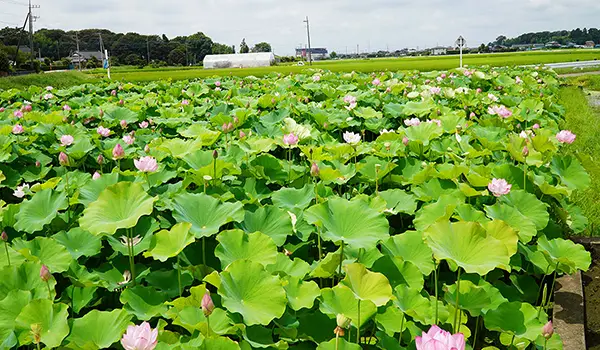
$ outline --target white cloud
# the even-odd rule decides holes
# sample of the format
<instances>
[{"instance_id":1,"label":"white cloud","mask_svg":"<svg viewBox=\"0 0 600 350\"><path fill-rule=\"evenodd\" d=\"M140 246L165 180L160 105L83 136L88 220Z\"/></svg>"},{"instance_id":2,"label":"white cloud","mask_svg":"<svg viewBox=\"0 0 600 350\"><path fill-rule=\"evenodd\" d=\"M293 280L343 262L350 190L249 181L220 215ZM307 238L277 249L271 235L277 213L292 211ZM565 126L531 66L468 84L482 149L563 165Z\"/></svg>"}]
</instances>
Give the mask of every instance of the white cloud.
<instances>
[{"instance_id":1,"label":"white cloud","mask_svg":"<svg viewBox=\"0 0 600 350\"><path fill-rule=\"evenodd\" d=\"M358 43L361 50L395 49L420 46L451 45L459 35L463 35L471 46L494 40L499 35L514 36L525 32L580 28L598 26L597 19L600 15L600 0L498 0L494 1L468 0L421 0L417 1L397 0L218 0L195 1L191 0L170 1L160 0L111 0L80 2L69 0L37 0L41 7L36 13L42 17L35 26L66 29L101 28L123 32L135 31L146 34L165 34L170 37L202 31L216 41L238 46L243 37L250 44L262 41L270 42L277 53L290 54L295 47L306 43L306 31L302 21L306 15L310 16L313 47L322 46L341 52L354 52ZM0 21L20 23L25 19L26 7L2 1L0 12ZM22 16L4 15L4 13L22 14Z\"/></svg>"}]
</instances>

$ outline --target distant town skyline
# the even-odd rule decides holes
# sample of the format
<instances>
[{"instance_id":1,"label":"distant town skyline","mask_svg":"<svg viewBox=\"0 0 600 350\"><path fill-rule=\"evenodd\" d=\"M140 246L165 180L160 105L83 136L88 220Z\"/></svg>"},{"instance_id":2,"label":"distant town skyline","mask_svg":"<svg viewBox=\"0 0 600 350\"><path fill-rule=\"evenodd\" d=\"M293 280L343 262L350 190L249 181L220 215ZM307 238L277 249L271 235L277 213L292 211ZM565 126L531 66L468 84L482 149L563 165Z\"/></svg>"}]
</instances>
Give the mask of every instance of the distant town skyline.
<instances>
[{"instance_id":1,"label":"distant town skyline","mask_svg":"<svg viewBox=\"0 0 600 350\"><path fill-rule=\"evenodd\" d=\"M137 32L143 34L165 34L170 37L202 31L215 41L238 47L243 37L250 44L265 41L271 44L275 53L281 55L293 55L296 48L306 46L306 31L303 21L306 15L310 16L312 45L341 53L355 53L358 45L359 52L452 45L459 35L464 35L470 48L492 41L499 35L516 36L526 32L548 31L599 26L600 0L500 0L494 1L460 0L453 1L435 0L412 1L404 0L339 1L329 0L288 0L284 1L266 0L208 0L201 3L189 0L173 1L110 0L74 3L68 0L39 0L34 2L42 7L34 11L40 18L35 25L36 29L49 28L72 30L91 28L103 28L118 32ZM0 0L0 26L23 24L27 11L26 0Z\"/></svg>"}]
</instances>

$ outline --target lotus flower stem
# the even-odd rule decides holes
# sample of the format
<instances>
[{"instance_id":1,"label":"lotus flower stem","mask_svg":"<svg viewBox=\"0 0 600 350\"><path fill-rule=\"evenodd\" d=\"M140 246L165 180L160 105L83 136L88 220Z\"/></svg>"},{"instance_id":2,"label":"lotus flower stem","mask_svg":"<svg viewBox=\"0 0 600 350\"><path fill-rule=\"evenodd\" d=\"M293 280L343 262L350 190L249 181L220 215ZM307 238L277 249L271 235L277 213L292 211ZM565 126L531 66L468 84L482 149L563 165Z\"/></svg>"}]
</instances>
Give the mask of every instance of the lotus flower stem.
<instances>
[{"instance_id":1,"label":"lotus flower stem","mask_svg":"<svg viewBox=\"0 0 600 350\"><path fill-rule=\"evenodd\" d=\"M398 339L400 347L402 344L403 327L405 319L405 314L403 313L401 321L400 333Z\"/></svg>"},{"instance_id":2,"label":"lotus flower stem","mask_svg":"<svg viewBox=\"0 0 600 350\"><path fill-rule=\"evenodd\" d=\"M545 309L546 309L550 302L550 300L554 292L555 284L557 277L557 272L559 264L557 261L556 267L554 273L554 277L550 291L550 293L548 293L548 297L547 302L545 302L544 310Z\"/></svg>"},{"instance_id":3,"label":"lotus flower stem","mask_svg":"<svg viewBox=\"0 0 600 350\"><path fill-rule=\"evenodd\" d=\"M203 237L202 240L202 252L203 264L206 268L206 258L205 241L205 237Z\"/></svg>"},{"instance_id":4,"label":"lotus flower stem","mask_svg":"<svg viewBox=\"0 0 600 350\"><path fill-rule=\"evenodd\" d=\"M67 172L65 174L66 185L65 189L67 200L67 225L70 225L70 216L71 218L70 212L70 208L69 189L69 182L68 169Z\"/></svg>"},{"instance_id":5,"label":"lotus flower stem","mask_svg":"<svg viewBox=\"0 0 600 350\"><path fill-rule=\"evenodd\" d=\"M362 300L358 299L357 308L357 315L358 313L356 328L357 328L357 332L356 343L359 344L360 344L360 301Z\"/></svg>"},{"instance_id":6,"label":"lotus flower stem","mask_svg":"<svg viewBox=\"0 0 600 350\"><path fill-rule=\"evenodd\" d=\"M438 313L439 309L438 296L438 269L439 265L436 264L434 271L434 278L435 298L435 323L433 324L437 325L438 323Z\"/></svg>"},{"instance_id":7,"label":"lotus flower stem","mask_svg":"<svg viewBox=\"0 0 600 350\"><path fill-rule=\"evenodd\" d=\"M38 350L42 349L40 347L40 343L38 343L40 342L36 343L37 349Z\"/></svg>"},{"instance_id":8,"label":"lotus flower stem","mask_svg":"<svg viewBox=\"0 0 600 350\"><path fill-rule=\"evenodd\" d=\"M49 295L49 299L52 300L53 300L50 286L49 285L49 280L46 280L46 283Z\"/></svg>"},{"instance_id":9,"label":"lotus flower stem","mask_svg":"<svg viewBox=\"0 0 600 350\"><path fill-rule=\"evenodd\" d=\"M341 281L341 276L342 266L344 254L344 241L341 241L341 249L340 258L338 274L340 275L340 279Z\"/></svg>"},{"instance_id":10,"label":"lotus flower stem","mask_svg":"<svg viewBox=\"0 0 600 350\"><path fill-rule=\"evenodd\" d=\"M144 172L145 178L148 185L149 191L151 187L149 179L149 175L148 172Z\"/></svg>"},{"instance_id":11,"label":"lotus flower stem","mask_svg":"<svg viewBox=\"0 0 600 350\"><path fill-rule=\"evenodd\" d=\"M11 265L9 252L8 247L8 242L4 241L6 242L4 242L7 259L8 265L10 267Z\"/></svg>"},{"instance_id":12,"label":"lotus flower stem","mask_svg":"<svg viewBox=\"0 0 600 350\"><path fill-rule=\"evenodd\" d=\"M335 349L338 350L339 344L339 333L336 332L336 336Z\"/></svg>"},{"instance_id":13,"label":"lotus flower stem","mask_svg":"<svg viewBox=\"0 0 600 350\"><path fill-rule=\"evenodd\" d=\"M460 267L458 268L457 277L456 300L456 308L454 316L454 323L453 327L454 333L458 333L458 326L457 322L459 318L458 318L460 311L459 305L460 285L460 279L461 271Z\"/></svg>"},{"instance_id":14,"label":"lotus flower stem","mask_svg":"<svg viewBox=\"0 0 600 350\"><path fill-rule=\"evenodd\" d=\"M206 316L207 324L207 336L210 336L210 330L211 332L209 317L210 319L210 315L208 315Z\"/></svg>"},{"instance_id":15,"label":"lotus flower stem","mask_svg":"<svg viewBox=\"0 0 600 350\"><path fill-rule=\"evenodd\" d=\"M526 191L527 172L527 165L528 164L524 163L524 170L523 168L524 175L524 179L523 190Z\"/></svg>"},{"instance_id":16,"label":"lotus flower stem","mask_svg":"<svg viewBox=\"0 0 600 350\"><path fill-rule=\"evenodd\" d=\"M474 349L476 348L477 344L478 329L479 329L480 316L478 316L476 320L475 330L474 335L473 343L472 344Z\"/></svg>"},{"instance_id":17,"label":"lotus flower stem","mask_svg":"<svg viewBox=\"0 0 600 350\"><path fill-rule=\"evenodd\" d=\"M213 186L216 186L216 182L217 176L216 178L217 166L217 161L215 157L213 160Z\"/></svg>"},{"instance_id":18,"label":"lotus flower stem","mask_svg":"<svg viewBox=\"0 0 600 350\"><path fill-rule=\"evenodd\" d=\"M317 230L317 234L318 252L318 256L319 254L318 260L320 261L322 258L322 251L321 234L321 229L319 226Z\"/></svg>"},{"instance_id":19,"label":"lotus flower stem","mask_svg":"<svg viewBox=\"0 0 600 350\"><path fill-rule=\"evenodd\" d=\"M178 282L178 287L179 295L181 298L182 294L182 290L181 273L181 267L180 258L178 254L177 259L177 264Z\"/></svg>"},{"instance_id":20,"label":"lotus flower stem","mask_svg":"<svg viewBox=\"0 0 600 350\"><path fill-rule=\"evenodd\" d=\"M132 274L132 278L133 286L137 285L136 284L135 264L134 257L133 235L132 229L128 229L127 231L128 237L128 245L130 258L129 258L131 274Z\"/></svg>"},{"instance_id":21,"label":"lotus flower stem","mask_svg":"<svg viewBox=\"0 0 600 350\"><path fill-rule=\"evenodd\" d=\"M549 265L544 276L543 277L539 287L538 292L536 296L538 298L540 298L540 294L541 294L544 283L547 276L548 275L550 266ZM542 297L540 302L540 306L538 312L538 317L540 316L541 310L543 306L545 299L545 297ZM537 299L536 300L537 302Z\"/></svg>"},{"instance_id":22,"label":"lotus flower stem","mask_svg":"<svg viewBox=\"0 0 600 350\"><path fill-rule=\"evenodd\" d=\"M546 338L544 338L544 348L542 349L546 350L547 348L547 343L548 339Z\"/></svg>"}]
</instances>

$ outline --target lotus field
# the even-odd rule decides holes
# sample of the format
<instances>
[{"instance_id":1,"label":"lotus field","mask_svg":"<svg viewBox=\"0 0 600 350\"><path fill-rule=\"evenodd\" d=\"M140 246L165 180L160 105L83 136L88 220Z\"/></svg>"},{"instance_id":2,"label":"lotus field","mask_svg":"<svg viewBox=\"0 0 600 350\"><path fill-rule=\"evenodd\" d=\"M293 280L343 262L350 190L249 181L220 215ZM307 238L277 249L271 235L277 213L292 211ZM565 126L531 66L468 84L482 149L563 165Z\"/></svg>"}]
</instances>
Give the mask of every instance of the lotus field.
<instances>
[{"instance_id":1,"label":"lotus field","mask_svg":"<svg viewBox=\"0 0 600 350\"><path fill-rule=\"evenodd\" d=\"M569 198L575 190L586 188L591 180L576 158L567 154L577 136L561 128L564 109L555 102L559 83L554 72L541 69L505 69L500 68L423 73L337 74L319 71L308 74L149 83L142 85L109 82L63 89L37 88L0 91L0 176L2 237L0 255L0 348L147 349L562 349L562 341L550 322L556 277L589 268L591 255L566 237L584 230L587 220Z\"/></svg>"}]
</instances>

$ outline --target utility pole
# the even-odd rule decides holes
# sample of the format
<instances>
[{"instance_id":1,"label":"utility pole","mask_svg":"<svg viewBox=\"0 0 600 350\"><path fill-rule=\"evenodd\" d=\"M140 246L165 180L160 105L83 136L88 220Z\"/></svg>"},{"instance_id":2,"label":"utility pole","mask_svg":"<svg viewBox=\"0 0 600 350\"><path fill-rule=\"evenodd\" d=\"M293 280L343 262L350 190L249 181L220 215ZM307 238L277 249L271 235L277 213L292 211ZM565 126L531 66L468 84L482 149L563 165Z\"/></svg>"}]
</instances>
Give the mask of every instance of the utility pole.
<instances>
[{"instance_id":1,"label":"utility pole","mask_svg":"<svg viewBox=\"0 0 600 350\"><path fill-rule=\"evenodd\" d=\"M306 18L304 21L306 24L307 29L308 47L308 53L309 65L312 65L312 58L311 45L310 32L310 28L309 19L307 15Z\"/></svg>"},{"instance_id":2,"label":"utility pole","mask_svg":"<svg viewBox=\"0 0 600 350\"><path fill-rule=\"evenodd\" d=\"M29 0L29 9L28 13L29 27L29 38L30 54L30 58L31 70L35 70L34 61L34 50L33 29L33 22L40 17L34 16L33 17L32 10L34 8L39 8L39 5L33 5L31 4L31 0Z\"/></svg>"},{"instance_id":3,"label":"utility pole","mask_svg":"<svg viewBox=\"0 0 600 350\"><path fill-rule=\"evenodd\" d=\"M148 35L146 39L147 45L147 57L148 65L150 65L150 58L149 41L149 37Z\"/></svg>"},{"instance_id":4,"label":"utility pole","mask_svg":"<svg viewBox=\"0 0 600 350\"><path fill-rule=\"evenodd\" d=\"M76 31L76 38L75 36L77 48L78 59L78 63L79 71L81 71L81 61L82 57L80 52L80 48L78 36L78 31Z\"/></svg>"}]
</instances>

